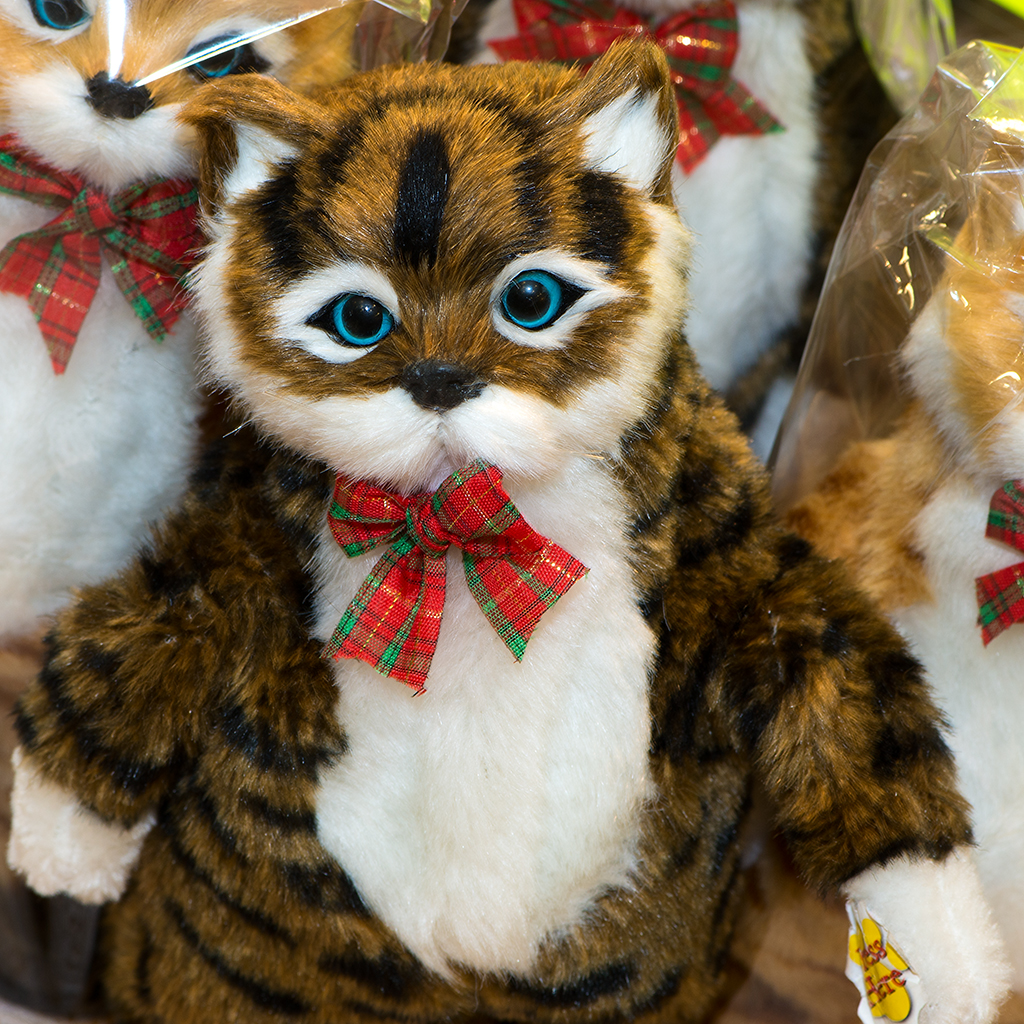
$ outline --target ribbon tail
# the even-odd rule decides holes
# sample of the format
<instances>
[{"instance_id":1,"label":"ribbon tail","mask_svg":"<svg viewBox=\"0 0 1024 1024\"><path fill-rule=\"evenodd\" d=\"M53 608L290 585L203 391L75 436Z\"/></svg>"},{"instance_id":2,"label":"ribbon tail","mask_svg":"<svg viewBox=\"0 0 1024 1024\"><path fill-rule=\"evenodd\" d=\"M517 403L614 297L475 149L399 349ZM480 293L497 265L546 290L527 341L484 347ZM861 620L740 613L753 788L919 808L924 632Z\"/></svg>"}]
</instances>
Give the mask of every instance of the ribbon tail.
<instances>
[{"instance_id":1,"label":"ribbon tail","mask_svg":"<svg viewBox=\"0 0 1024 1024\"><path fill-rule=\"evenodd\" d=\"M349 658L364 661L382 674L400 680L419 692L423 692L439 633L445 592L445 557L422 553L407 536L403 536L383 555L363 582L324 649L323 655L334 660Z\"/></svg>"},{"instance_id":2,"label":"ribbon tail","mask_svg":"<svg viewBox=\"0 0 1024 1024\"><path fill-rule=\"evenodd\" d=\"M984 646L1006 629L1024 619L1024 561L976 579L976 593L979 606L978 624L981 628Z\"/></svg>"},{"instance_id":3,"label":"ribbon tail","mask_svg":"<svg viewBox=\"0 0 1024 1024\"><path fill-rule=\"evenodd\" d=\"M81 328L98 289L100 277L100 245L82 237L71 253L66 250L64 239L58 238L43 244L30 233L14 239L0 252L0 289L26 298L46 344L54 371L58 376L64 372Z\"/></svg>"},{"instance_id":4,"label":"ribbon tail","mask_svg":"<svg viewBox=\"0 0 1024 1024\"><path fill-rule=\"evenodd\" d=\"M518 662L522 660L529 640L542 615L581 578L589 572L586 567L558 545L549 541L538 551L519 556L507 555L492 557L463 552L463 563L468 585L485 616Z\"/></svg>"}]
</instances>

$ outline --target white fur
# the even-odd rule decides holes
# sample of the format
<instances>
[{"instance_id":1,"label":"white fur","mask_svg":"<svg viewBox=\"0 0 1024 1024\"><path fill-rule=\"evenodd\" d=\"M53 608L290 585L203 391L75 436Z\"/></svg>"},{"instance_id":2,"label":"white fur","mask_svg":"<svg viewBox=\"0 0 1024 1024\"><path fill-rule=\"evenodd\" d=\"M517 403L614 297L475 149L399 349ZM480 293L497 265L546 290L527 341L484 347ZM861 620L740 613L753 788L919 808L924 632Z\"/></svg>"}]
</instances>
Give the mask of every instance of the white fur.
<instances>
[{"instance_id":1,"label":"white fur","mask_svg":"<svg viewBox=\"0 0 1024 1024\"><path fill-rule=\"evenodd\" d=\"M44 896L66 893L85 903L99 903L115 900L122 894L143 842L155 820L149 813L130 829L104 820L81 804L72 792L44 778L19 747L13 753L14 783L11 797L12 827L7 854L9 866L22 875L36 892Z\"/></svg>"},{"instance_id":2,"label":"white fur","mask_svg":"<svg viewBox=\"0 0 1024 1024\"><path fill-rule=\"evenodd\" d=\"M636 608L623 523L607 513L624 502L606 468L587 460L573 460L562 473L538 486L509 486L511 496L529 523L581 559L591 571L543 617L518 664L485 618L466 585L459 552L449 552L447 594L438 647L423 697L358 661L338 662L339 717L349 741L349 754L324 775L317 799L318 837L346 869L370 905L427 966L444 972L449 961L482 970L527 970L543 937L580 921L594 897L609 886L627 884L634 864L639 810L649 795L647 677L654 653L653 636ZM326 534L319 559L322 604L317 635L326 639L380 552L349 560Z\"/></svg>"},{"instance_id":3,"label":"white fur","mask_svg":"<svg viewBox=\"0 0 1024 1024\"><path fill-rule=\"evenodd\" d=\"M657 113L660 97L656 94L641 95L635 90L618 97L584 122L584 161L592 169L621 176L641 193L649 193L665 162L673 140L663 129Z\"/></svg>"},{"instance_id":4,"label":"white fur","mask_svg":"<svg viewBox=\"0 0 1024 1024\"><path fill-rule=\"evenodd\" d=\"M70 65L56 64L36 74L9 79L3 86L3 96L10 113L5 131L16 131L23 142L53 166L82 174L95 186L115 192L138 180L155 176L190 177L195 171L191 142L192 130L177 122L178 104L158 106L132 120L104 117L90 105L82 75Z\"/></svg>"},{"instance_id":5,"label":"white fur","mask_svg":"<svg viewBox=\"0 0 1024 1024\"><path fill-rule=\"evenodd\" d=\"M943 485L915 523L916 541L923 553L934 602L917 604L895 614L895 622L927 667L937 701L952 725L950 744L956 756L962 792L972 805L978 870L1013 961L1015 987L1024 988L1024 744L1020 741L1024 716L1024 695L1020 667L1024 662L1024 627L1014 626L984 647L978 625L974 578L1022 560L1024 554L984 536L988 505L994 489L958 476Z\"/></svg>"},{"instance_id":6,"label":"white fur","mask_svg":"<svg viewBox=\"0 0 1024 1024\"><path fill-rule=\"evenodd\" d=\"M222 202L226 203L255 188L265 180L274 165L295 155L296 149L274 135L252 126L239 125L236 134L238 158L231 172L225 181Z\"/></svg>"},{"instance_id":7,"label":"white fur","mask_svg":"<svg viewBox=\"0 0 1024 1024\"><path fill-rule=\"evenodd\" d=\"M986 907L976 869L967 851L951 854L943 862L899 858L882 867L874 867L853 878L844 888L847 897L865 902L872 916L887 929L894 945L920 979L927 1000L920 1017L921 1024L987 1024L993 1019L1008 990L1009 973L997 930Z\"/></svg>"},{"instance_id":8,"label":"white fur","mask_svg":"<svg viewBox=\"0 0 1024 1024\"><path fill-rule=\"evenodd\" d=\"M149 524L179 499L193 452L198 406L193 368L195 324L185 315L161 344L153 341L124 298L105 262L99 288L63 376L54 374L41 332L24 297L0 292L0 439L5 453L0 463L0 636L34 630L38 617L52 613L67 599L70 587L97 581L117 570L145 537ZM131 121L101 117L87 102L84 80L69 64L56 63L47 70L26 78L9 78L2 88L13 113L0 130L18 132L24 143L57 168L83 173L96 186L119 189L141 176L189 174L193 166L188 133L173 120L177 107L158 107ZM0 245L53 219L60 211L16 197L0 195Z\"/></svg>"},{"instance_id":9,"label":"white fur","mask_svg":"<svg viewBox=\"0 0 1024 1024\"><path fill-rule=\"evenodd\" d=\"M0 434L5 452L0 464L0 636L33 630L38 616L51 614L67 599L69 588L107 577L130 556L154 520L180 496L193 450L197 404L192 366L195 325L187 317L180 320L173 333L158 345L151 339L123 297L108 267L104 264L98 296L88 314L64 375L54 374L41 333L24 298L0 292ZM52 218L55 211L11 197L0 197L0 242Z\"/></svg>"},{"instance_id":10,"label":"white fur","mask_svg":"<svg viewBox=\"0 0 1024 1024\"><path fill-rule=\"evenodd\" d=\"M800 294L807 277L811 247L812 193L818 176L813 74L804 50L805 25L795 5L787 0L749 0L738 3L739 49L732 72L768 109L786 131L766 136L723 136L688 177L674 167L673 190L680 213L695 235L694 264L689 279L692 307L687 326L688 337L710 382L719 389L728 388L798 314ZM479 35L483 41L517 34L509 0L497 0L489 7ZM693 5L679 0L625 0L624 6L663 17ZM496 61L493 51L483 49L478 60ZM760 428L765 434L774 434L775 421Z\"/></svg>"}]
</instances>

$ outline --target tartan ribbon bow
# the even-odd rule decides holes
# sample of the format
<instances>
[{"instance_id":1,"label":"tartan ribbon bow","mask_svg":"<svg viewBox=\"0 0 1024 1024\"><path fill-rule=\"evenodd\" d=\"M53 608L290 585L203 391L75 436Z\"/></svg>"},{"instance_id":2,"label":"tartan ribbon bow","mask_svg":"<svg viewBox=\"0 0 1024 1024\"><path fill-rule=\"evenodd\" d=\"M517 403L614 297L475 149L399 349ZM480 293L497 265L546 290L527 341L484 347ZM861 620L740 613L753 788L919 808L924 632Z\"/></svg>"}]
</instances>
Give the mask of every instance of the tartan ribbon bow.
<instances>
[{"instance_id":1,"label":"tartan ribbon bow","mask_svg":"<svg viewBox=\"0 0 1024 1024\"><path fill-rule=\"evenodd\" d=\"M579 63L586 67L621 37L652 37L666 53L677 100L680 128L680 140L676 156L684 171L690 173L721 135L765 134L781 127L759 101L730 74L738 47L738 21L732 0L717 0L692 7L655 26L632 11L617 6L609 0L512 0L520 35L487 43L504 60L544 60Z\"/></svg>"},{"instance_id":2,"label":"tartan ribbon bow","mask_svg":"<svg viewBox=\"0 0 1024 1024\"><path fill-rule=\"evenodd\" d=\"M976 592L980 610L978 619L985 645L1011 625L1024 620L1024 561L976 578ZM1024 552L1024 480L1008 480L994 495L990 503L985 536L1004 542Z\"/></svg>"},{"instance_id":3,"label":"tartan ribbon bow","mask_svg":"<svg viewBox=\"0 0 1024 1024\"><path fill-rule=\"evenodd\" d=\"M357 658L422 693L438 638L445 596L446 550L453 544L462 550L467 584L487 619L518 661L522 659L528 641L542 614L588 571L581 563L528 525L501 486L501 470L479 461L447 477L436 491L404 497L362 481L352 482L339 475L328 517L331 532L347 556L354 557L386 544L390 546L360 587L325 648L326 658Z\"/></svg>"},{"instance_id":4,"label":"tartan ribbon bow","mask_svg":"<svg viewBox=\"0 0 1024 1024\"><path fill-rule=\"evenodd\" d=\"M62 210L44 227L18 235L0 250L0 290L26 297L41 330L56 374L63 374L87 312L98 290L103 252L126 299L153 339L160 341L176 322L186 299L179 284L202 240L197 223L197 192L189 181L162 179L136 184L113 196L88 186L81 177L51 168L21 146L14 135L0 136L0 192Z\"/></svg>"}]
</instances>

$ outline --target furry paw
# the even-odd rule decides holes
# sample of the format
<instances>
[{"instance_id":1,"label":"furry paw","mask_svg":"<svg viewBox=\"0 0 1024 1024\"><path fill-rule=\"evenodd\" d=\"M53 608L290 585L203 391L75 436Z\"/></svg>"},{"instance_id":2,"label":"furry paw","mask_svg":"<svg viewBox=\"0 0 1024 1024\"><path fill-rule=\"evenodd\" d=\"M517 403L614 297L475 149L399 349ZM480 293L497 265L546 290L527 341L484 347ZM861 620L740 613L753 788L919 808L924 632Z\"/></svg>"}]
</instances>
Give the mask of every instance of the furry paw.
<instances>
[{"instance_id":1,"label":"furry paw","mask_svg":"<svg viewBox=\"0 0 1024 1024\"><path fill-rule=\"evenodd\" d=\"M990 1024L1009 989L1010 971L1001 939L969 852L961 849L940 862L902 857L858 874L843 887L848 899L863 901L875 919L882 923L914 972L920 977L926 1001L920 1016L921 1024Z\"/></svg>"},{"instance_id":2,"label":"furry paw","mask_svg":"<svg viewBox=\"0 0 1024 1024\"><path fill-rule=\"evenodd\" d=\"M153 823L153 815L147 815L130 829L105 821L78 801L72 792L45 779L19 747L12 756L15 773L11 802L12 828L8 851L8 863L38 893L45 896L66 893L85 903L100 903L117 899L122 894L144 839Z\"/></svg>"}]
</instances>

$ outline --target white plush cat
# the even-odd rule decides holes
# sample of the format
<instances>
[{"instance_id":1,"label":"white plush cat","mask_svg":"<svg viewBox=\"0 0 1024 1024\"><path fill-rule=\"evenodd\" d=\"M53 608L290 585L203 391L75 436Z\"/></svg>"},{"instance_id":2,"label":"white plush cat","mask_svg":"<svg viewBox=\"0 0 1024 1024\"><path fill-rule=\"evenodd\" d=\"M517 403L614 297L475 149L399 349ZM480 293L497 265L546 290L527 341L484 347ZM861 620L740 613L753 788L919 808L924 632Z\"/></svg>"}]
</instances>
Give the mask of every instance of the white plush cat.
<instances>
[{"instance_id":1,"label":"white plush cat","mask_svg":"<svg viewBox=\"0 0 1024 1024\"><path fill-rule=\"evenodd\" d=\"M132 82L219 39L260 27L251 4L234 0L105 2L93 0L0 0L0 134L4 148L0 199L0 324L0 638L34 630L40 618L60 607L73 586L103 578L124 562L154 519L180 497L197 438L200 406L193 369L194 323L176 308L148 312L152 272L144 268L140 295L126 295L113 274L124 254L103 241L98 288L78 292L81 269L73 254L87 236L74 233L33 243L26 264L25 249L3 249L17 237L40 229L67 211L70 196L92 208L93 223L103 227L107 199L140 181L184 179L178 193L187 192L193 168L192 133L174 120L180 105L202 81L245 70L310 72L291 60L309 44L314 21L236 48L140 87ZM315 19L318 36L338 49L316 67L321 81L335 81L349 70L346 27L352 19L346 9ZM196 209L176 192L167 238L175 270L160 269L168 289L185 261L177 258L200 238L187 227ZM89 306L83 322L62 330L66 341L51 352L42 328L64 323L75 304ZM32 308L54 287L40 325ZM56 206L45 201L53 180L63 181ZM29 178L51 178L51 185L28 182L20 172L29 166ZM142 321L158 321L150 332Z\"/></svg>"}]
</instances>

